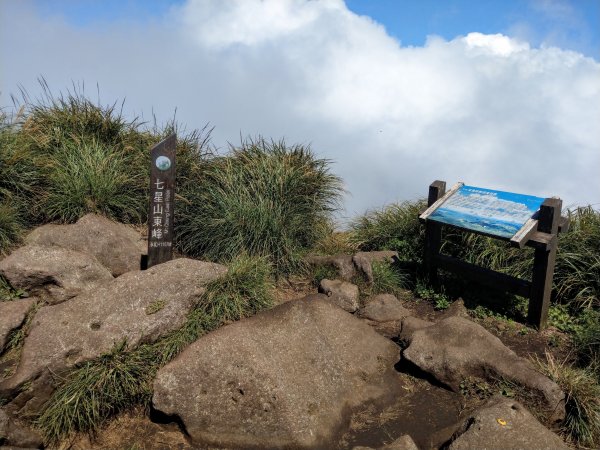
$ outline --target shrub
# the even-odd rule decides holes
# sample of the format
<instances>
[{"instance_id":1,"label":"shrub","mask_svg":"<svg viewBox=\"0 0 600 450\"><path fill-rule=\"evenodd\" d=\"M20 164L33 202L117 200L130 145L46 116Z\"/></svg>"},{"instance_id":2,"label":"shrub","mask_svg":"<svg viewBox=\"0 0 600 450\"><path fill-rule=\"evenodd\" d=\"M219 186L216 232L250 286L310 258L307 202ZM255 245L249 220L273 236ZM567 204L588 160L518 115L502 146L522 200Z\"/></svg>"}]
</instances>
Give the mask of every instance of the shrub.
<instances>
[{"instance_id":1,"label":"shrub","mask_svg":"<svg viewBox=\"0 0 600 450\"><path fill-rule=\"evenodd\" d=\"M0 201L0 255L4 254L16 244L19 242L23 229L19 209L5 201Z\"/></svg>"},{"instance_id":2,"label":"shrub","mask_svg":"<svg viewBox=\"0 0 600 450\"><path fill-rule=\"evenodd\" d=\"M401 261L422 262L424 239L424 227L419 223L418 215L425 208L426 204L424 200L416 201L390 205L380 210L370 211L351 222L350 226L354 241L360 245L361 249L368 251L375 250L392 250L397 251Z\"/></svg>"},{"instance_id":3,"label":"shrub","mask_svg":"<svg viewBox=\"0 0 600 450\"><path fill-rule=\"evenodd\" d=\"M63 384L53 393L36 422L48 440L55 441L77 431L94 430L111 415L136 404L149 405L152 395L152 382L158 369L171 360L188 345L204 334L215 329L227 321L236 320L253 314L272 305L272 282L270 278L271 269L264 259L242 256L231 261L227 274L208 284L204 293L182 327L152 344L144 344L131 351L127 347L126 342L119 343L108 353L94 360L82 364L65 377Z\"/></svg>"},{"instance_id":4,"label":"shrub","mask_svg":"<svg viewBox=\"0 0 600 450\"><path fill-rule=\"evenodd\" d=\"M580 319L580 325L577 330L574 339L574 346L577 356L579 365L583 367L588 367L595 372L599 383L600 381L600 312L593 310L588 310Z\"/></svg>"},{"instance_id":5,"label":"shrub","mask_svg":"<svg viewBox=\"0 0 600 450\"><path fill-rule=\"evenodd\" d=\"M373 283L371 287L371 293L374 294L386 293L395 294L399 292L406 284L407 278L405 274L401 272L397 266L388 262L373 262L372 266L373 278Z\"/></svg>"},{"instance_id":6,"label":"shrub","mask_svg":"<svg viewBox=\"0 0 600 450\"><path fill-rule=\"evenodd\" d=\"M330 214L336 210L341 192L341 182L339 178L329 173L327 160L315 158L309 149L300 145L288 146L283 142L270 142L261 139L245 141L241 147L232 149L230 155L211 158L201 170L197 182L202 187L186 193L186 202L181 206L177 225L178 245L186 253L218 261L227 260L241 253L269 258L277 274L290 273L301 266L301 256L327 233L327 224Z\"/></svg>"}]
</instances>

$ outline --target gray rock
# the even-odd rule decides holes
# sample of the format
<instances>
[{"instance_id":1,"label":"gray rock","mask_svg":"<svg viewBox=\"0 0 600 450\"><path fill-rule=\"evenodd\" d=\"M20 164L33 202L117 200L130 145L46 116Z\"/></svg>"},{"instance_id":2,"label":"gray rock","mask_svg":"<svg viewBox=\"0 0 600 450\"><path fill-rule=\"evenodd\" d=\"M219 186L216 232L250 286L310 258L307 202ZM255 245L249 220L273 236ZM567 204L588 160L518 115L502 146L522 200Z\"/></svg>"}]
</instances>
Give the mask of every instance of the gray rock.
<instances>
[{"instance_id":1,"label":"gray rock","mask_svg":"<svg viewBox=\"0 0 600 450\"><path fill-rule=\"evenodd\" d=\"M354 284L340 280L334 280L322 279L319 288L319 292L325 294L332 303L348 312L353 313L359 309L359 288Z\"/></svg>"},{"instance_id":2,"label":"gray rock","mask_svg":"<svg viewBox=\"0 0 600 450\"><path fill-rule=\"evenodd\" d=\"M391 443L384 446L379 450L419 450L417 446L413 440L409 435L403 435Z\"/></svg>"},{"instance_id":3,"label":"gray rock","mask_svg":"<svg viewBox=\"0 0 600 450\"><path fill-rule=\"evenodd\" d=\"M397 321L412 315L411 311L403 307L399 300L393 294L379 294L367 300L366 305L358 311L359 316L373 321L380 322Z\"/></svg>"},{"instance_id":4,"label":"gray rock","mask_svg":"<svg viewBox=\"0 0 600 450\"><path fill-rule=\"evenodd\" d=\"M0 443L13 448L25 449L28 448L41 448L43 443L42 436L36 431L30 428L19 420L9 415L0 407ZM0 448L5 448L4 446Z\"/></svg>"},{"instance_id":5,"label":"gray rock","mask_svg":"<svg viewBox=\"0 0 600 450\"><path fill-rule=\"evenodd\" d=\"M154 385L153 406L164 413L178 416L198 448L213 446L231 448L332 448L343 425L348 423L351 412L371 401L390 401L398 394L394 364L399 360L399 350L396 345L376 333L359 319L334 306L323 295L315 295L286 303L250 318L221 328L202 337L183 351L176 359L159 370Z\"/></svg>"},{"instance_id":6,"label":"gray rock","mask_svg":"<svg viewBox=\"0 0 600 450\"><path fill-rule=\"evenodd\" d=\"M178 328L185 322L188 313L205 290L204 285L225 273L227 269L221 265L188 259L177 259L153 267L146 271L129 272L93 291L82 294L68 302L41 308L35 316L23 347L21 359L14 375L0 382L0 395L12 396L19 387L39 376L45 370L58 373L77 364L93 359L111 350L114 346L126 340L128 348L134 348L141 343L152 342L169 332Z\"/></svg>"},{"instance_id":7,"label":"gray rock","mask_svg":"<svg viewBox=\"0 0 600 450\"><path fill-rule=\"evenodd\" d=\"M404 340L409 340L414 332L433 325L435 323L411 316L408 316L402 320L402 327L400 335L400 338Z\"/></svg>"},{"instance_id":8,"label":"gray rock","mask_svg":"<svg viewBox=\"0 0 600 450\"><path fill-rule=\"evenodd\" d=\"M354 266L352 255L348 255L340 254L341 255L323 256L309 256L305 258L305 261L311 265L316 266L324 265L334 267L337 271L339 278L345 281L351 281L356 274L356 270Z\"/></svg>"},{"instance_id":9,"label":"gray rock","mask_svg":"<svg viewBox=\"0 0 600 450\"><path fill-rule=\"evenodd\" d=\"M466 420L464 427L465 431L456 438L450 445L450 450L495 450L499 449L508 450L534 449L539 450L565 450L569 448L558 436L546 428L540 423L520 404L513 400L500 397L493 399L483 407L479 409Z\"/></svg>"},{"instance_id":10,"label":"gray rock","mask_svg":"<svg viewBox=\"0 0 600 450\"><path fill-rule=\"evenodd\" d=\"M458 317L469 318L468 311L465 306L462 298L458 298L458 299L451 303L449 307L441 314L441 320L449 317Z\"/></svg>"},{"instance_id":11,"label":"gray rock","mask_svg":"<svg viewBox=\"0 0 600 450\"><path fill-rule=\"evenodd\" d=\"M92 214L88 214L80 219L77 223L70 225L44 225L33 230L26 238L26 243L50 246L56 246L89 254L95 256L102 265L109 269L114 277L130 271L139 270L141 257L147 250L147 245L140 234L132 228L126 225L114 222L103 216Z\"/></svg>"},{"instance_id":12,"label":"gray rock","mask_svg":"<svg viewBox=\"0 0 600 450\"><path fill-rule=\"evenodd\" d=\"M547 409L554 421L563 420L565 413L565 403L564 394L554 382L534 369L530 362L519 357L496 337L479 325L460 317L450 317L426 328L418 329L408 336L409 346L403 352L403 357L457 392L461 381L469 377L488 378L490 374L515 382L542 395L545 400Z\"/></svg>"},{"instance_id":13,"label":"gray rock","mask_svg":"<svg viewBox=\"0 0 600 450\"><path fill-rule=\"evenodd\" d=\"M51 304L61 303L78 295L85 291L93 289L106 282L113 279L111 273L93 256L80 252L58 247L33 245L27 245L16 250L0 262L0 275L4 276L14 288L24 290L31 296L35 296Z\"/></svg>"},{"instance_id":14,"label":"gray rock","mask_svg":"<svg viewBox=\"0 0 600 450\"><path fill-rule=\"evenodd\" d=\"M0 302L0 353L4 351L10 333L21 326L25 320L28 312L36 301L35 297L28 299L22 299L5 302Z\"/></svg>"},{"instance_id":15,"label":"gray rock","mask_svg":"<svg viewBox=\"0 0 600 450\"><path fill-rule=\"evenodd\" d=\"M392 262L398 258L398 253L394 251L373 251L371 252L358 252L353 257L353 262L357 270L363 273L369 283L373 282L372 262Z\"/></svg>"}]
</instances>

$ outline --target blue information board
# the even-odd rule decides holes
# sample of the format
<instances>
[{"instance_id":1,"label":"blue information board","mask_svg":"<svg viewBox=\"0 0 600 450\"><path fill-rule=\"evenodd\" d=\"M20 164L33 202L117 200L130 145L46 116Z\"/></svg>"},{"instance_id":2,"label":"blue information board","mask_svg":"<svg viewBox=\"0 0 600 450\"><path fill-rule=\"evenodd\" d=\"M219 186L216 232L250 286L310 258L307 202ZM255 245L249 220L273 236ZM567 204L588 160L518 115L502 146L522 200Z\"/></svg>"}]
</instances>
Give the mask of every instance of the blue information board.
<instances>
[{"instance_id":1,"label":"blue information board","mask_svg":"<svg viewBox=\"0 0 600 450\"><path fill-rule=\"evenodd\" d=\"M539 209L545 198L493 190L463 185L441 204L427 219L471 230L480 233L510 239Z\"/></svg>"}]
</instances>

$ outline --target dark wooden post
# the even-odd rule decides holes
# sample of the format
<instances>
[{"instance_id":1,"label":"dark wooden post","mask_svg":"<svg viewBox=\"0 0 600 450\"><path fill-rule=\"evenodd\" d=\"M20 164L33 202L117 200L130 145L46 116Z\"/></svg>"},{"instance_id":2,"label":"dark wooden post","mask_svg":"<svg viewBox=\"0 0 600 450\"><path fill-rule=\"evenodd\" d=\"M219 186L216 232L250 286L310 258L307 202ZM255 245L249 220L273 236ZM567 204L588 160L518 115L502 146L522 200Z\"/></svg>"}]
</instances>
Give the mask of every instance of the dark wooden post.
<instances>
[{"instance_id":1,"label":"dark wooden post","mask_svg":"<svg viewBox=\"0 0 600 450\"><path fill-rule=\"evenodd\" d=\"M167 261L172 260L173 230L175 187L175 169L176 135L172 134L151 149L151 168L148 222L148 249L147 268Z\"/></svg>"},{"instance_id":2,"label":"dark wooden post","mask_svg":"<svg viewBox=\"0 0 600 450\"><path fill-rule=\"evenodd\" d=\"M438 282L437 272L437 265L435 261L436 256L439 254L441 243L441 224L431 221L427 221L425 225L425 239L424 260L427 277L432 286L437 286ZM445 194L446 186L446 181L435 180L429 187L428 202L427 206L429 207Z\"/></svg>"},{"instance_id":3,"label":"dark wooden post","mask_svg":"<svg viewBox=\"0 0 600 450\"><path fill-rule=\"evenodd\" d=\"M528 320L530 324L534 325L540 330L546 326L553 282L553 278L557 248L557 239L555 239L549 249L536 248L535 253L530 298L528 312ZM545 200L540 208L538 220L538 231L556 236L558 232L561 215L562 201L559 199L551 198Z\"/></svg>"}]
</instances>

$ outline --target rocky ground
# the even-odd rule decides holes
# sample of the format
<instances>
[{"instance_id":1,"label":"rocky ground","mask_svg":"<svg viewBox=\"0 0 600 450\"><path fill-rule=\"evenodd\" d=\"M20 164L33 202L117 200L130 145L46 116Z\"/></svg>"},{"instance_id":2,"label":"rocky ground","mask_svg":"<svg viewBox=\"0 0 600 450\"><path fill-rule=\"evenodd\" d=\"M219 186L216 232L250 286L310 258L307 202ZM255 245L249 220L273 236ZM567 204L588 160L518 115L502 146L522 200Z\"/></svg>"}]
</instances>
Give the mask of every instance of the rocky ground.
<instances>
[{"instance_id":1,"label":"rocky ground","mask_svg":"<svg viewBox=\"0 0 600 450\"><path fill-rule=\"evenodd\" d=\"M62 448L167 449L209 448L420 449L559 449L568 447L552 430L565 418L564 395L555 383L536 371L528 356L541 355L561 336L550 330L541 333L491 318L474 321L459 300L445 311L435 311L429 303L417 300L408 292L360 298L359 288L350 282L357 273L372 281L371 262L394 258L388 251L312 258L311 263L333 266L339 278L322 280L317 291L307 279L280 281L276 295L278 306L247 319L226 325L198 339L155 375L151 410L136 408L118 415L93 436L77 435L59 444ZM0 444L14 448L42 448L42 438L28 423L52 394L64 373L111 350L115 343L125 340L129 348L155 341L180 326L207 283L228 271L224 266L181 257L145 271L138 270L144 242L133 229L90 214L71 226L48 225L33 231L22 248L0 261L0 274L16 289L26 292L29 297L0 302L0 419ZM533 412L544 420L544 425L520 402L511 390L524 390L535 400ZM20 352L10 351L10 343L25 324L28 331ZM505 396L497 395L503 385Z\"/></svg>"}]
</instances>

